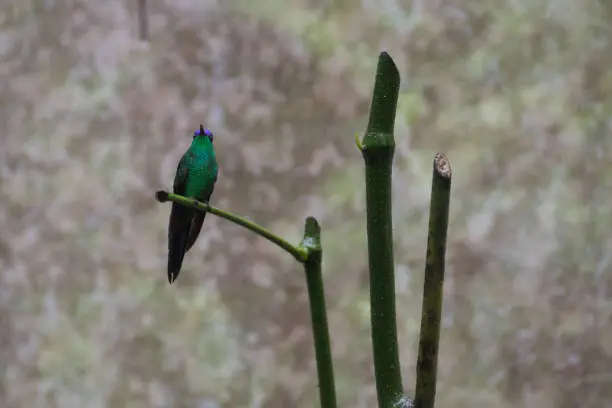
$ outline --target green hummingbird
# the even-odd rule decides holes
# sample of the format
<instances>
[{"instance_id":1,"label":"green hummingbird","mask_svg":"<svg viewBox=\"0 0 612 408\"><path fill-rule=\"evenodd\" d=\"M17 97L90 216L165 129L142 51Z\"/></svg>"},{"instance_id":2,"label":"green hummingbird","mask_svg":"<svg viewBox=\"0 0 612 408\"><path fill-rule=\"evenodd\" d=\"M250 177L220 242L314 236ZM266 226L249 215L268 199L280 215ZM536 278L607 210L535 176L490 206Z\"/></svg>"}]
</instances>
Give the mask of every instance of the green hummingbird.
<instances>
[{"instance_id":1,"label":"green hummingbird","mask_svg":"<svg viewBox=\"0 0 612 408\"><path fill-rule=\"evenodd\" d=\"M199 131L194 132L191 145L179 161L173 185L173 193L208 203L213 192L218 176L218 165L213 145L213 135L211 131L200 125ZM180 272L185 254L194 244L201 230L206 215L207 214L172 202L169 220L168 239L168 261L167 270L169 283L172 284L177 278Z\"/></svg>"}]
</instances>

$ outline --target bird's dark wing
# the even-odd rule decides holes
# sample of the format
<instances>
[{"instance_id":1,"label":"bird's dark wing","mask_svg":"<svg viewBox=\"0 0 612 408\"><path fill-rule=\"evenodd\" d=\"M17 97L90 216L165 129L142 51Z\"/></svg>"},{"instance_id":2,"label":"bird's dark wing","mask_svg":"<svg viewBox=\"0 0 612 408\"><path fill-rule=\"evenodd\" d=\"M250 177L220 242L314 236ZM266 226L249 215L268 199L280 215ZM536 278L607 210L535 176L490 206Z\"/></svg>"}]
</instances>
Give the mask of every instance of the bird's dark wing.
<instances>
[{"instance_id":1,"label":"bird's dark wing","mask_svg":"<svg viewBox=\"0 0 612 408\"><path fill-rule=\"evenodd\" d=\"M181 158L178 164L174 180L173 187L173 192L176 194L184 195L186 189L189 172L188 161L191 160L191 156L189 152Z\"/></svg>"},{"instance_id":2,"label":"bird's dark wing","mask_svg":"<svg viewBox=\"0 0 612 408\"><path fill-rule=\"evenodd\" d=\"M193 215L193 210L178 204L172 203L168 229L168 261L167 270L169 282L173 283L177 278L181 268L186 250L185 250ZM173 187L173 193L184 195L189 174L183 158L179 163L175 177Z\"/></svg>"}]
</instances>

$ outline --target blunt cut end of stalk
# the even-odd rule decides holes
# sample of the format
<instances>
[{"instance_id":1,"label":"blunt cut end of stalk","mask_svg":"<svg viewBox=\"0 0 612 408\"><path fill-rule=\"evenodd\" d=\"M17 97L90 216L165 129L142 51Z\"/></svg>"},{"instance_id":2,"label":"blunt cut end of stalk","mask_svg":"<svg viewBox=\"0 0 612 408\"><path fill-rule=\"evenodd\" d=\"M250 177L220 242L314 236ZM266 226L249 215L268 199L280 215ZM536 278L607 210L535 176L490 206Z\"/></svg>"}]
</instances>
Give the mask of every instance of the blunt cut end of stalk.
<instances>
[{"instance_id":1,"label":"blunt cut end of stalk","mask_svg":"<svg viewBox=\"0 0 612 408\"><path fill-rule=\"evenodd\" d=\"M435 155L434 162L434 171L436 175L442 178L451 180L452 174L452 168L449 160L444 153L439 152Z\"/></svg>"},{"instance_id":2,"label":"blunt cut end of stalk","mask_svg":"<svg viewBox=\"0 0 612 408\"><path fill-rule=\"evenodd\" d=\"M393 134L396 111L399 92L400 80L399 72L391 56L386 52L382 52L379 57L375 80L368 124L365 136L361 142L357 139L356 143L365 156L368 151L374 151L380 148L388 151L394 150L395 144Z\"/></svg>"},{"instance_id":3,"label":"blunt cut end of stalk","mask_svg":"<svg viewBox=\"0 0 612 408\"><path fill-rule=\"evenodd\" d=\"M320 248L320 239L321 229L319 224L315 217L309 216L305 222L305 226L304 239L309 239L309 241L316 240L316 246Z\"/></svg>"}]
</instances>

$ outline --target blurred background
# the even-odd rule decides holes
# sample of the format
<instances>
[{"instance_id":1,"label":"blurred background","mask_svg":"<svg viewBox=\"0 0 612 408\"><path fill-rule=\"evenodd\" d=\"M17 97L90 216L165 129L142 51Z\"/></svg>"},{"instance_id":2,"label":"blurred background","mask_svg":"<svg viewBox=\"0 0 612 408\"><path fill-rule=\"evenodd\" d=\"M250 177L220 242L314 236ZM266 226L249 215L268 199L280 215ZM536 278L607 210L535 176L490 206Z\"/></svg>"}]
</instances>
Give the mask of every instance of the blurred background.
<instances>
[{"instance_id":1,"label":"blurred background","mask_svg":"<svg viewBox=\"0 0 612 408\"><path fill-rule=\"evenodd\" d=\"M318 393L306 291L301 269L288 254L236 226L210 216L175 285L168 286L165 268L169 206L155 203L153 191L170 187L177 163L200 122L213 129L221 169L213 204L246 216L298 243L306 215L317 215L323 227L326 290L340 407L375 406L369 318L363 161L354 144L354 133L365 129L378 53L385 49L394 57L403 79L396 123L394 210L398 319L403 376L406 392L413 393L433 155L439 150L447 152L454 167L444 320L439 367L438 407L605 407L612 403L612 213L611 126L612 102L612 7L604 0L361 0L149 0L149 43L138 41L137 0L4 0L0 5L0 394L0 407L77 407L318 407Z\"/></svg>"}]
</instances>

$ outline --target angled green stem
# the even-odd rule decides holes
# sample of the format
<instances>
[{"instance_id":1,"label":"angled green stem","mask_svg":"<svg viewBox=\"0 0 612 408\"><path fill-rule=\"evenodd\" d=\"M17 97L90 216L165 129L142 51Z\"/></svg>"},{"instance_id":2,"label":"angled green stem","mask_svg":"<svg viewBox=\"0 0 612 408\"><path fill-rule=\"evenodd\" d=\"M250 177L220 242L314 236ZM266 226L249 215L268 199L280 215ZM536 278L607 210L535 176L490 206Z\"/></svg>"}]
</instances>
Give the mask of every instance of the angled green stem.
<instances>
[{"instance_id":1,"label":"angled green stem","mask_svg":"<svg viewBox=\"0 0 612 408\"><path fill-rule=\"evenodd\" d=\"M301 246L295 246L261 226L255 223L228 211L223 210L206 203L190 198L160 190L156 192L156 199L160 202L166 202L171 201L201 211L210 213L225 219L236 224L246 228L280 247L292 255L295 259L301 263L306 261L308 254L307 249Z\"/></svg>"},{"instance_id":2,"label":"angled green stem","mask_svg":"<svg viewBox=\"0 0 612 408\"><path fill-rule=\"evenodd\" d=\"M395 148L394 133L394 123L400 83L399 73L392 58L384 51L379 58L367 130L362 143L357 139L356 143L362 153L365 164L368 246L369 262L372 339L378 404L380 408L392 408L402 396L402 386L397 337L395 298L395 286L391 204L391 186L392 164Z\"/></svg>"},{"instance_id":3,"label":"angled green stem","mask_svg":"<svg viewBox=\"0 0 612 408\"><path fill-rule=\"evenodd\" d=\"M313 333L319 385L321 408L336 408L337 406L333 367L325 300L324 287L322 275L322 262L321 229L315 217L307 217L305 224L305 233L300 247L307 249L308 255L304 267L306 276Z\"/></svg>"},{"instance_id":4,"label":"angled green stem","mask_svg":"<svg viewBox=\"0 0 612 408\"><path fill-rule=\"evenodd\" d=\"M449 161L444 154L439 153L434 158L433 175L427 248L419 346L415 400L415 408L433 408L435 401L440 330L443 300L443 288L445 269L445 258L448 226L452 169Z\"/></svg>"}]
</instances>

